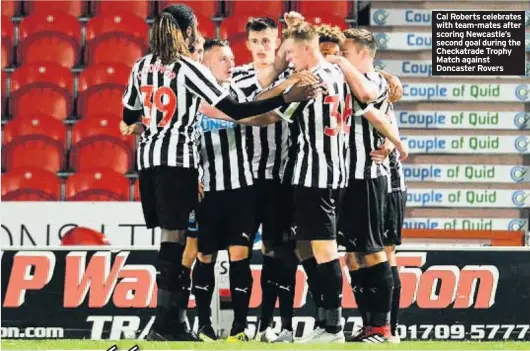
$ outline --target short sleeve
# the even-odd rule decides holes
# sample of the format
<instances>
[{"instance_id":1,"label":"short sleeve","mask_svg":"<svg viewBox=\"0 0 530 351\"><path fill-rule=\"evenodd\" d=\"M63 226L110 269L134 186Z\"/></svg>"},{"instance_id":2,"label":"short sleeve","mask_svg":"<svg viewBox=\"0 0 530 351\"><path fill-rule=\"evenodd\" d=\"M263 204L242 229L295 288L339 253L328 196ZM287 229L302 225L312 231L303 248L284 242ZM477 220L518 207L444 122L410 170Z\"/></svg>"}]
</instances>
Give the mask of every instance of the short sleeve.
<instances>
[{"instance_id":1,"label":"short sleeve","mask_svg":"<svg viewBox=\"0 0 530 351\"><path fill-rule=\"evenodd\" d=\"M137 111L142 109L142 103L140 98L138 85L136 77L138 76L138 71L139 67L138 63L134 65L129 77L128 83L125 91L122 98L122 103L127 109Z\"/></svg>"},{"instance_id":2,"label":"short sleeve","mask_svg":"<svg viewBox=\"0 0 530 351\"><path fill-rule=\"evenodd\" d=\"M184 58L180 59L182 64L181 69L185 69L185 75L184 84L188 89L205 100L210 106L215 106L229 94L227 90L220 86L212 73L207 67L203 65Z\"/></svg>"}]
</instances>

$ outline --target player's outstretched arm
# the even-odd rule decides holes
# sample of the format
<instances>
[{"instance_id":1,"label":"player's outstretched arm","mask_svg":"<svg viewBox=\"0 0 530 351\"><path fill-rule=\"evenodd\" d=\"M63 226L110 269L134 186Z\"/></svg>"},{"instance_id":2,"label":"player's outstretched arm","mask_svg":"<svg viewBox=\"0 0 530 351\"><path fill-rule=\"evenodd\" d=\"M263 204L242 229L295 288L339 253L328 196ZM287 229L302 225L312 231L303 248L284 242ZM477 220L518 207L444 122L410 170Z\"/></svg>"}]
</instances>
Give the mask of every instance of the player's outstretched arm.
<instances>
[{"instance_id":1,"label":"player's outstretched arm","mask_svg":"<svg viewBox=\"0 0 530 351\"><path fill-rule=\"evenodd\" d=\"M341 56L330 55L326 56L326 60L339 66L343 72L349 86L353 93L360 102L370 102L376 100L378 91L376 84L367 79L360 71L345 58Z\"/></svg>"},{"instance_id":2,"label":"player's outstretched arm","mask_svg":"<svg viewBox=\"0 0 530 351\"><path fill-rule=\"evenodd\" d=\"M398 77L382 70L376 70L387 80L389 87L389 101L393 103L395 103L402 99L403 93L403 87L401 82Z\"/></svg>"},{"instance_id":3,"label":"player's outstretched arm","mask_svg":"<svg viewBox=\"0 0 530 351\"><path fill-rule=\"evenodd\" d=\"M408 148L406 144L401 141L399 134L394 128L394 127L390 122L386 115L372 106L362 111L363 117L367 119L382 135L389 139L392 144L397 148L401 155L401 159L404 160L408 157Z\"/></svg>"}]
</instances>

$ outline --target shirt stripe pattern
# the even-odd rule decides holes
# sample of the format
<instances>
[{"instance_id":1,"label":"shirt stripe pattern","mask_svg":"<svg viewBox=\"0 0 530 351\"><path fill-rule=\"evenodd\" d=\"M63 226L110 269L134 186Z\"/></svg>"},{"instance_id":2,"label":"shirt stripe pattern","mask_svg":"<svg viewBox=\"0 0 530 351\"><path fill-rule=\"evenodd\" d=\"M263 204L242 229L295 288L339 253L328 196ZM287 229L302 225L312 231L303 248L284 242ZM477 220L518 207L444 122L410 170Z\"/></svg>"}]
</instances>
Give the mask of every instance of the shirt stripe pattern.
<instances>
[{"instance_id":1,"label":"shirt stripe pattern","mask_svg":"<svg viewBox=\"0 0 530 351\"><path fill-rule=\"evenodd\" d=\"M247 137L248 153L251 160L254 178L267 179L281 179L282 166L287 156L289 144L289 128L287 123L282 121L271 125L260 127L247 127ZM235 68L232 80L235 86L243 92L248 100L253 100L257 94L263 90L259 83L257 75L257 71L252 63L244 65Z\"/></svg>"},{"instance_id":2,"label":"shirt stripe pattern","mask_svg":"<svg viewBox=\"0 0 530 351\"><path fill-rule=\"evenodd\" d=\"M351 100L350 91L340 68L325 61L321 61L312 71L327 87L328 94L320 96L315 99L300 103L293 103L276 110L283 119L291 121L295 124L290 131L297 137L292 140L292 153L294 160L289 159L287 164L293 163L291 184L307 187L330 189L344 188L347 184L348 176L347 153L349 136L348 131L348 122L350 118L347 114L351 109L345 104ZM286 176L291 172L285 171ZM275 84L280 84L280 80Z\"/></svg>"},{"instance_id":3,"label":"shirt stripe pattern","mask_svg":"<svg viewBox=\"0 0 530 351\"><path fill-rule=\"evenodd\" d=\"M246 127L229 121L214 119L200 113L201 124L198 130L200 135L201 144L200 145L201 167L203 170L204 191L216 191L231 190L252 185L253 181L251 166L247 152L246 137ZM239 102L246 102L246 97L242 91L231 85L230 92L233 98Z\"/></svg>"},{"instance_id":4,"label":"shirt stripe pattern","mask_svg":"<svg viewBox=\"0 0 530 351\"><path fill-rule=\"evenodd\" d=\"M122 101L125 107L132 110L142 110L144 118L142 120L145 126L145 130L142 134L137 149L137 170L160 166L191 168L197 168L199 163L198 144L196 129L199 122L197 116L198 107L202 99L214 106L229 94L220 86L211 72L204 66L190 59L183 57L169 65L164 65L150 53L134 63Z\"/></svg>"},{"instance_id":5,"label":"shirt stripe pattern","mask_svg":"<svg viewBox=\"0 0 530 351\"><path fill-rule=\"evenodd\" d=\"M373 162L370 155L371 151L376 150L384 143L385 138L377 130L363 115L367 109L373 107L386 114L389 108L388 95L388 86L386 80L378 73L370 72L365 74L366 78L377 85L377 97L373 102L367 103L363 103L354 97L354 114L351 127L352 136L350 139L350 177L357 179L372 179L387 175L387 171L384 164Z\"/></svg>"}]
</instances>

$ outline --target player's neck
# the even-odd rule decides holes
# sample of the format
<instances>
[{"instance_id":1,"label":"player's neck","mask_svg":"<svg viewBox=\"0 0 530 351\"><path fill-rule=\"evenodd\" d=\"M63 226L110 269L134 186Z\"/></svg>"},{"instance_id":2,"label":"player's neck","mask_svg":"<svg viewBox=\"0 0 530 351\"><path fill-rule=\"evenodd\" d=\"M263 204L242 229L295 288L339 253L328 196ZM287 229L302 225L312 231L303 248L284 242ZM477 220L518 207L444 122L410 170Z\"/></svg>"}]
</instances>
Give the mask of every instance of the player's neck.
<instances>
[{"instance_id":1,"label":"player's neck","mask_svg":"<svg viewBox=\"0 0 530 351\"><path fill-rule=\"evenodd\" d=\"M261 63L253 62L253 65L256 70L264 69L269 67L274 64L272 63Z\"/></svg>"},{"instance_id":2,"label":"player's neck","mask_svg":"<svg viewBox=\"0 0 530 351\"><path fill-rule=\"evenodd\" d=\"M317 67L324 61L325 61L324 57L318 52L318 53L313 54L308 57L308 70L311 71Z\"/></svg>"},{"instance_id":3,"label":"player's neck","mask_svg":"<svg viewBox=\"0 0 530 351\"><path fill-rule=\"evenodd\" d=\"M362 62L361 63L357 68L362 73L374 72L375 70L374 64L373 60L366 60Z\"/></svg>"}]
</instances>

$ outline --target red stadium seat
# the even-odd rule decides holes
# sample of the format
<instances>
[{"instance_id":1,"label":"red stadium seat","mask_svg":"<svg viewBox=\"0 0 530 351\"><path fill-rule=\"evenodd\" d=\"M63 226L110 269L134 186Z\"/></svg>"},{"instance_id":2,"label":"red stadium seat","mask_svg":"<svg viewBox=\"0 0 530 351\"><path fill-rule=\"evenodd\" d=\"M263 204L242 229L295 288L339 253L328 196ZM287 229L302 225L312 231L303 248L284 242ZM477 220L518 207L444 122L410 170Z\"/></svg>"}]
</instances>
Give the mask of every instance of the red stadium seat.
<instances>
[{"instance_id":1,"label":"red stadium seat","mask_svg":"<svg viewBox=\"0 0 530 351\"><path fill-rule=\"evenodd\" d=\"M1 85L0 89L1 95L1 114L3 115L6 111L5 104L6 106L6 99L7 83L6 85L7 74L2 70L0 71Z\"/></svg>"},{"instance_id":2,"label":"red stadium seat","mask_svg":"<svg viewBox=\"0 0 530 351\"><path fill-rule=\"evenodd\" d=\"M240 1L232 0L230 1L226 1L227 11L229 16L244 17L264 17L264 16L272 18L276 20L283 15L286 9L285 4L283 0L255 1Z\"/></svg>"},{"instance_id":3,"label":"red stadium seat","mask_svg":"<svg viewBox=\"0 0 530 351\"><path fill-rule=\"evenodd\" d=\"M101 15L95 17L88 22L86 30L86 60L91 64L105 62L117 62L132 66L137 59L147 51L148 43L148 27L144 19L134 15L125 13Z\"/></svg>"},{"instance_id":4,"label":"red stadium seat","mask_svg":"<svg viewBox=\"0 0 530 351\"><path fill-rule=\"evenodd\" d=\"M6 67L10 66L10 52L11 48L9 43L6 40L2 39L1 46L1 68L2 70Z\"/></svg>"},{"instance_id":5,"label":"red stadium seat","mask_svg":"<svg viewBox=\"0 0 530 351\"><path fill-rule=\"evenodd\" d=\"M320 24L332 24L335 26L337 26L343 30L349 28L349 27L345 22L345 17L332 15L330 14L322 14L320 15L311 15L305 16L305 20L311 23L319 25Z\"/></svg>"},{"instance_id":6,"label":"red stadium seat","mask_svg":"<svg viewBox=\"0 0 530 351\"><path fill-rule=\"evenodd\" d=\"M19 1L7 0L2 0L1 3L1 15L11 17L17 14L18 12L20 2Z\"/></svg>"},{"instance_id":7,"label":"red stadium seat","mask_svg":"<svg viewBox=\"0 0 530 351\"><path fill-rule=\"evenodd\" d=\"M245 27L247 22L247 18L239 17L229 17L222 23L221 28L220 34L221 38L229 40L232 49L235 56L236 65L239 65L251 62L252 60L252 56L250 52L246 46L246 40L247 40Z\"/></svg>"},{"instance_id":8,"label":"red stadium seat","mask_svg":"<svg viewBox=\"0 0 530 351\"><path fill-rule=\"evenodd\" d=\"M11 102L10 107L12 115L23 115L27 116L40 115L52 116L58 119L62 120L72 113L72 104L71 97L73 94L74 81L73 76L69 69L53 63L40 63L36 62L21 67L14 72L11 78Z\"/></svg>"},{"instance_id":9,"label":"red stadium seat","mask_svg":"<svg viewBox=\"0 0 530 351\"><path fill-rule=\"evenodd\" d=\"M81 27L76 17L64 12L58 11L48 11L34 14L25 18L21 23L19 29L20 44L18 47L18 55L19 63L23 64L36 61L45 62L56 62L68 68L74 67L77 63L79 58L81 35Z\"/></svg>"},{"instance_id":10,"label":"red stadium seat","mask_svg":"<svg viewBox=\"0 0 530 351\"><path fill-rule=\"evenodd\" d=\"M39 168L18 168L2 175L2 201L56 201L60 200L61 181L56 174Z\"/></svg>"},{"instance_id":11,"label":"red stadium seat","mask_svg":"<svg viewBox=\"0 0 530 351\"><path fill-rule=\"evenodd\" d=\"M72 130L71 141L73 146L92 142L94 140L112 140L121 141L127 145L133 157L136 143L135 137L131 136L122 136L118 127L120 119L113 115L91 115L75 124Z\"/></svg>"},{"instance_id":12,"label":"red stadium seat","mask_svg":"<svg viewBox=\"0 0 530 351\"><path fill-rule=\"evenodd\" d=\"M63 237L61 241L61 246L92 246L109 245L110 243L108 239L104 234L95 230L89 228L81 227L75 227L77 228L70 229Z\"/></svg>"},{"instance_id":13,"label":"red stadium seat","mask_svg":"<svg viewBox=\"0 0 530 351\"><path fill-rule=\"evenodd\" d=\"M129 13L135 15L144 19L152 16L153 12L153 2L148 0L122 1L117 1L97 0L93 2L94 15L106 14L125 13Z\"/></svg>"},{"instance_id":14,"label":"red stadium seat","mask_svg":"<svg viewBox=\"0 0 530 351\"><path fill-rule=\"evenodd\" d=\"M66 200L71 201L129 201L129 180L122 174L116 172L111 169L102 168L82 171L75 174L67 179L66 184Z\"/></svg>"},{"instance_id":15,"label":"red stadium seat","mask_svg":"<svg viewBox=\"0 0 530 351\"><path fill-rule=\"evenodd\" d=\"M64 161L64 147L58 142L47 136L38 135L38 136L18 138L3 147L2 152L3 155L2 160L6 170L29 167L33 167L47 170L55 173L63 169Z\"/></svg>"},{"instance_id":16,"label":"red stadium seat","mask_svg":"<svg viewBox=\"0 0 530 351\"><path fill-rule=\"evenodd\" d=\"M83 16L86 12L86 2L81 0L55 1L51 1L33 0L31 1L25 1L25 9L27 14L30 15L41 13L46 13L50 11L58 11L67 13L75 17Z\"/></svg>"},{"instance_id":17,"label":"red stadium seat","mask_svg":"<svg viewBox=\"0 0 530 351\"><path fill-rule=\"evenodd\" d=\"M16 139L21 140L21 138L31 139L35 136L43 136L48 137L57 142L64 147L66 146L66 127L62 122L52 117L46 116L18 116L6 124L4 128L4 136L3 141L6 145Z\"/></svg>"},{"instance_id":18,"label":"red stadium seat","mask_svg":"<svg viewBox=\"0 0 530 351\"><path fill-rule=\"evenodd\" d=\"M12 20L7 16L2 17L1 29L2 31L1 35L2 43L1 41L2 54L1 52L2 58L2 71L6 67L11 65L12 51L13 37L14 33Z\"/></svg>"},{"instance_id":19,"label":"red stadium seat","mask_svg":"<svg viewBox=\"0 0 530 351\"><path fill-rule=\"evenodd\" d=\"M195 14L203 16L208 18L212 18L221 12L220 9L221 1L213 0L200 1L186 0L182 1L178 1L172 0L174 1L162 1L158 2L158 8L160 13L168 6L172 4L183 4L187 5L192 8Z\"/></svg>"},{"instance_id":20,"label":"red stadium seat","mask_svg":"<svg viewBox=\"0 0 530 351\"><path fill-rule=\"evenodd\" d=\"M89 109L97 109L97 113L109 112L115 114L121 114L122 108L121 98L127 84L131 69L127 66L119 63L103 63L90 66L80 74L78 84L78 113L82 116L86 115Z\"/></svg>"},{"instance_id":21,"label":"red stadium seat","mask_svg":"<svg viewBox=\"0 0 530 351\"><path fill-rule=\"evenodd\" d=\"M208 38L212 38L216 37L216 26L214 22L209 19L210 18L197 14L196 13L196 17L198 22L198 29L202 34L204 37Z\"/></svg>"},{"instance_id":22,"label":"red stadium seat","mask_svg":"<svg viewBox=\"0 0 530 351\"><path fill-rule=\"evenodd\" d=\"M134 184L134 201L140 201L140 197L139 184L139 180L136 180Z\"/></svg>"},{"instance_id":23,"label":"red stadium seat","mask_svg":"<svg viewBox=\"0 0 530 351\"><path fill-rule=\"evenodd\" d=\"M321 16L333 15L339 17L345 18L349 17L352 9L353 1L345 0L324 1L304 0L298 0L296 4L299 12L305 17L310 16L310 17ZM336 23L330 22L332 24Z\"/></svg>"},{"instance_id":24,"label":"red stadium seat","mask_svg":"<svg viewBox=\"0 0 530 351\"><path fill-rule=\"evenodd\" d=\"M115 118L109 119L104 116L93 117L80 121L73 129L72 134L72 146L70 154L70 164L73 169L80 170L84 170L94 168L109 168L121 173L126 173L130 171L132 167L134 159L134 138L124 137L119 133L118 122Z\"/></svg>"}]
</instances>

